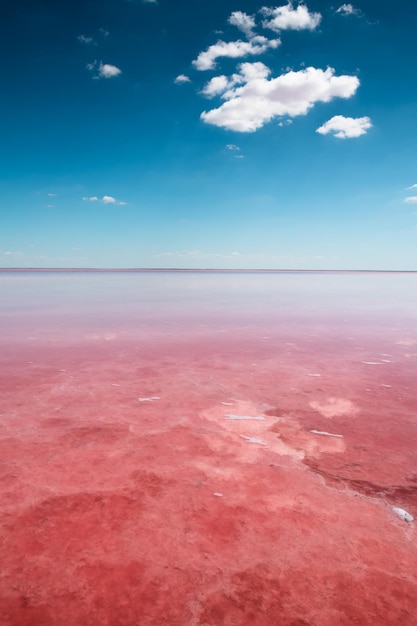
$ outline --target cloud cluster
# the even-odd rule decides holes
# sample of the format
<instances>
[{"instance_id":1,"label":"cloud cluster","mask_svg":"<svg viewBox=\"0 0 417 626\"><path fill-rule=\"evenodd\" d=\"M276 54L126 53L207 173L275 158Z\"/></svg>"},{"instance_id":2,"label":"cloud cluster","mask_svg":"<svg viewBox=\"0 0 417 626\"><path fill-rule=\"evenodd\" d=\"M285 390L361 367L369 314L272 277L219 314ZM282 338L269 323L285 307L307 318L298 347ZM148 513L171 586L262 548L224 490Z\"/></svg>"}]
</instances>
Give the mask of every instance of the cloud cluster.
<instances>
[{"instance_id":1,"label":"cloud cluster","mask_svg":"<svg viewBox=\"0 0 417 626\"><path fill-rule=\"evenodd\" d=\"M318 133L324 135L331 133L336 137L344 139L347 138L354 138L366 134L367 130L372 127L372 123L369 117L365 116L359 118L345 117L341 115L336 115L326 122L315 131Z\"/></svg>"},{"instance_id":2,"label":"cloud cluster","mask_svg":"<svg viewBox=\"0 0 417 626\"><path fill-rule=\"evenodd\" d=\"M229 75L220 73L208 80L199 92L208 99L219 98L223 101L218 107L203 111L200 117L206 123L237 132L254 132L276 117L280 118L279 126L289 125L294 117L307 114L317 102L329 102L336 98L348 99L355 94L360 83L356 76L346 75L337 75L333 68L324 69L309 67L296 71L289 68L279 76L272 77L270 68L262 62L256 61L252 62L246 61L238 64L235 72ZM311 11L301 2L296 4L290 1L285 5L274 7L263 7L253 16L239 10L232 12L227 22L242 32L248 40L218 41L199 54L192 64L199 71L214 70L221 58L237 59L260 55L281 45L281 39L277 37L272 39L255 33L260 27L280 34L286 31L316 30L322 19L321 13ZM364 134L373 126L369 117L349 118L338 114L316 130L321 135L332 133L339 138L352 138ZM359 14L352 4L343 4L336 11L342 15ZM188 76L180 75L175 79L175 83L188 82Z\"/></svg>"},{"instance_id":3,"label":"cloud cluster","mask_svg":"<svg viewBox=\"0 0 417 626\"><path fill-rule=\"evenodd\" d=\"M85 197L82 198L83 201L96 202L100 202L104 204L111 204L115 205L120 206L126 205L127 203L123 201L120 201L114 197L108 195L104 195L100 200L97 196Z\"/></svg>"},{"instance_id":4,"label":"cloud cluster","mask_svg":"<svg viewBox=\"0 0 417 626\"><path fill-rule=\"evenodd\" d=\"M201 118L204 122L239 132L251 132L255 131L274 118L285 116L293 117L306 114L317 102L329 102L337 97L348 98L355 93L359 85L359 79L354 76L344 75L336 76L333 67L323 70L311 67L298 71L290 71L275 78L269 78L271 70L261 62L254 63L243 63L238 66L239 72L228 79L224 77L216 82L212 78L202 91L206 95L219 94L225 102L219 107L202 113Z\"/></svg>"}]
</instances>

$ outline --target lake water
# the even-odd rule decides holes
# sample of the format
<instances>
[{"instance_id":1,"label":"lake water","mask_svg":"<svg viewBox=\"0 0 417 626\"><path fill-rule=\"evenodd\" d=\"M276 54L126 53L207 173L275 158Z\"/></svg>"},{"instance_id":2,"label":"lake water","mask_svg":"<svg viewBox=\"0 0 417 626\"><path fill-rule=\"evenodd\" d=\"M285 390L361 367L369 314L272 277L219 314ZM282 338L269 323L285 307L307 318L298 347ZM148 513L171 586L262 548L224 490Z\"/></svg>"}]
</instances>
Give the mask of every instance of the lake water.
<instances>
[{"instance_id":1,"label":"lake water","mask_svg":"<svg viewBox=\"0 0 417 626\"><path fill-rule=\"evenodd\" d=\"M1 271L0 276L0 361L1 365L0 434L1 462L0 499L3 542L0 546L0 624L27 625L220 626L416 624L417 570L416 518L417 512L417 273L294 273Z\"/></svg>"}]
</instances>

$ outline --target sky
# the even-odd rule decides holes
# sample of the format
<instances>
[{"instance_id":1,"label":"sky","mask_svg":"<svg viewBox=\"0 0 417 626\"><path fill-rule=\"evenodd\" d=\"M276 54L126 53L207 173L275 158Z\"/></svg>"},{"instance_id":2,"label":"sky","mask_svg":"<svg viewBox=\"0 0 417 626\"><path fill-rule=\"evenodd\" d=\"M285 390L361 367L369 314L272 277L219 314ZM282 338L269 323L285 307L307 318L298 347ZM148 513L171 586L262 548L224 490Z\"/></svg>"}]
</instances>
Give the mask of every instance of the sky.
<instances>
[{"instance_id":1,"label":"sky","mask_svg":"<svg viewBox=\"0 0 417 626\"><path fill-rule=\"evenodd\" d=\"M319 0L297 3L237 0L3 0L1 41L2 93L0 100L0 267L306 269L417 270L417 98L416 59L417 4L410 0L399 2L356 0L354 4Z\"/></svg>"}]
</instances>

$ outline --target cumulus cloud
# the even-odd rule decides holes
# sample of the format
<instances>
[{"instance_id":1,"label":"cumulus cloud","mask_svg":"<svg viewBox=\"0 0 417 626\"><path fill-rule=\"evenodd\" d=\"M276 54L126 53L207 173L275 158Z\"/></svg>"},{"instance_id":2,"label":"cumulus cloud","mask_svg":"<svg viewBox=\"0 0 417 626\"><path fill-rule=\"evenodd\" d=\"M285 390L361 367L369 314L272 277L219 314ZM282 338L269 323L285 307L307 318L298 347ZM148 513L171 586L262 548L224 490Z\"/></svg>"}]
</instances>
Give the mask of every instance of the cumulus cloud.
<instances>
[{"instance_id":1,"label":"cumulus cloud","mask_svg":"<svg viewBox=\"0 0 417 626\"><path fill-rule=\"evenodd\" d=\"M107 79L115 77L121 74L122 70L115 66L110 64L104 64L100 61L101 62L94 61L94 62L87 64L87 69L92 72L96 72L94 78L105 78Z\"/></svg>"},{"instance_id":2,"label":"cumulus cloud","mask_svg":"<svg viewBox=\"0 0 417 626\"><path fill-rule=\"evenodd\" d=\"M182 84L191 82L191 79L187 76L183 74L179 74L174 80L174 83L177 84Z\"/></svg>"},{"instance_id":3,"label":"cumulus cloud","mask_svg":"<svg viewBox=\"0 0 417 626\"><path fill-rule=\"evenodd\" d=\"M280 39L276 39L270 40L263 36L255 36L248 42L239 40L231 42L227 42L220 40L215 44L211 46L205 51L201 52L193 63L194 67L199 71L209 70L215 68L217 59L221 57L235 58L239 58L251 55L256 55L264 53L270 48L274 49L278 47L281 43Z\"/></svg>"},{"instance_id":4,"label":"cumulus cloud","mask_svg":"<svg viewBox=\"0 0 417 626\"><path fill-rule=\"evenodd\" d=\"M409 196L405 198L404 197L404 202L407 203L417 203L417 196Z\"/></svg>"},{"instance_id":5,"label":"cumulus cloud","mask_svg":"<svg viewBox=\"0 0 417 626\"><path fill-rule=\"evenodd\" d=\"M321 20L321 13L310 13L308 9L305 5L301 4L294 8L292 3L290 2L286 5L274 8L262 7L261 12L267 19L262 22L263 27L278 32L282 30L315 30Z\"/></svg>"},{"instance_id":6,"label":"cumulus cloud","mask_svg":"<svg viewBox=\"0 0 417 626\"><path fill-rule=\"evenodd\" d=\"M336 13L339 13L346 16L349 15L359 15L360 13L359 9L355 8L352 4L342 4L336 11Z\"/></svg>"},{"instance_id":7,"label":"cumulus cloud","mask_svg":"<svg viewBox=\"0 0 417 626\"><path fill-rule=\"evenodd\" d=\"M83 201L98 202L100 202L104 204L112 204L120 206L125 205L126 205L126 202L122 201L119 200L114 197L108 195L104 195L100 200L97 196L85 197L82 198Z\"/></svg>"},{"instance_id":8,"label":"cumulus cloud","mask_svg":"<svg viewBox=\"0 0 417 626\"><path fill-rule=\"evenodd\" d=\"M104 64L100 62L98 69L99 76L103 77L104 78L111 78L119 75L123 72L117 67L113 65L109 64Z\"/></svg>"},{"instance_id":9,"label":"cumulus cloud","mask_svg":"<svg viewBox=\"0 0 417 626\"><path fill-rule=\"evenodd\" d=\"M227 89L235 84L233 77L229 79L226 75L220 75L219 76L213 77L202 89L201 93L207 97L211 98L217 95L223 94Z\"/></svg>"},{"instance_id":10,"label":"cumulus cloud","mask_svg":"<svg viewBox=\"0 0 417 626\"><path fill-rule=\"evenodd\" d=\"M367 130L372 127L372 123L369 117L366 116L357 118L346 117L339 115L333 117L316 130L316 132L325 135L331 133L333 133L335 137L342 138L354 138L366 134Z\"/></svg>"},{"instance_id":11,"label":"cumulus cloud","mask_svg":"<svg viewBox=\"0 0 417 626\"><path fill-rule=\"evenodd\" d=\"M241 11L233 11L228 20L230 24L235 26L242 32L250 39L254 36L255 21L253 17Z\"/></svg>"},{"instance_id":12,"label":"cumulus cloud","mask_svg":"<svg viewBox=\"0 0 417 626\"><path fill-rule=\"evenodd\" d=\"M325 70L309 67L299 71L290 71L275 78L269 78L271 70L261 62L251 63L239 64L239 73L231 78L233 85L224 83L225 90L221 96L226 101L219 107L202 113L201 118L204 122L239 132L254 132L275 117L304 115L318 102L328 102L337 97L348 98L355 93L360 83L358 77L346 75L335 76L335 69L329 68Z\"/></svg>"}]
</instances>

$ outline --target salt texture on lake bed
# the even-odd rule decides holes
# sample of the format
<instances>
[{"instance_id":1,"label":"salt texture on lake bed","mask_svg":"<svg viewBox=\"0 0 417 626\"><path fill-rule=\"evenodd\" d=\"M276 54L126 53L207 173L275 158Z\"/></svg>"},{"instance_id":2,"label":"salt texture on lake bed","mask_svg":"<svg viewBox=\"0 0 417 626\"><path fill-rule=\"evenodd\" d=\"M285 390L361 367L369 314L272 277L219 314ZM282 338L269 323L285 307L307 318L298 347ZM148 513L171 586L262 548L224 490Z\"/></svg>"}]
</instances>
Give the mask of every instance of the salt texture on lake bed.
<instances>
[{"instance_id":1,"label":"salt texture on lake bed","mask_svg":"<svg viewBox=\"0 0 417 626\"><path fill-rule=\"evenodd\" d=\"M0 473L1 534L0 623L15 626L66 625L177 626L414 625L417 619L416 466L417 432L417 278L416 274L234 273L96 273L0 272L2 337L1 342Z\"/></svg>"}]
</instances>

